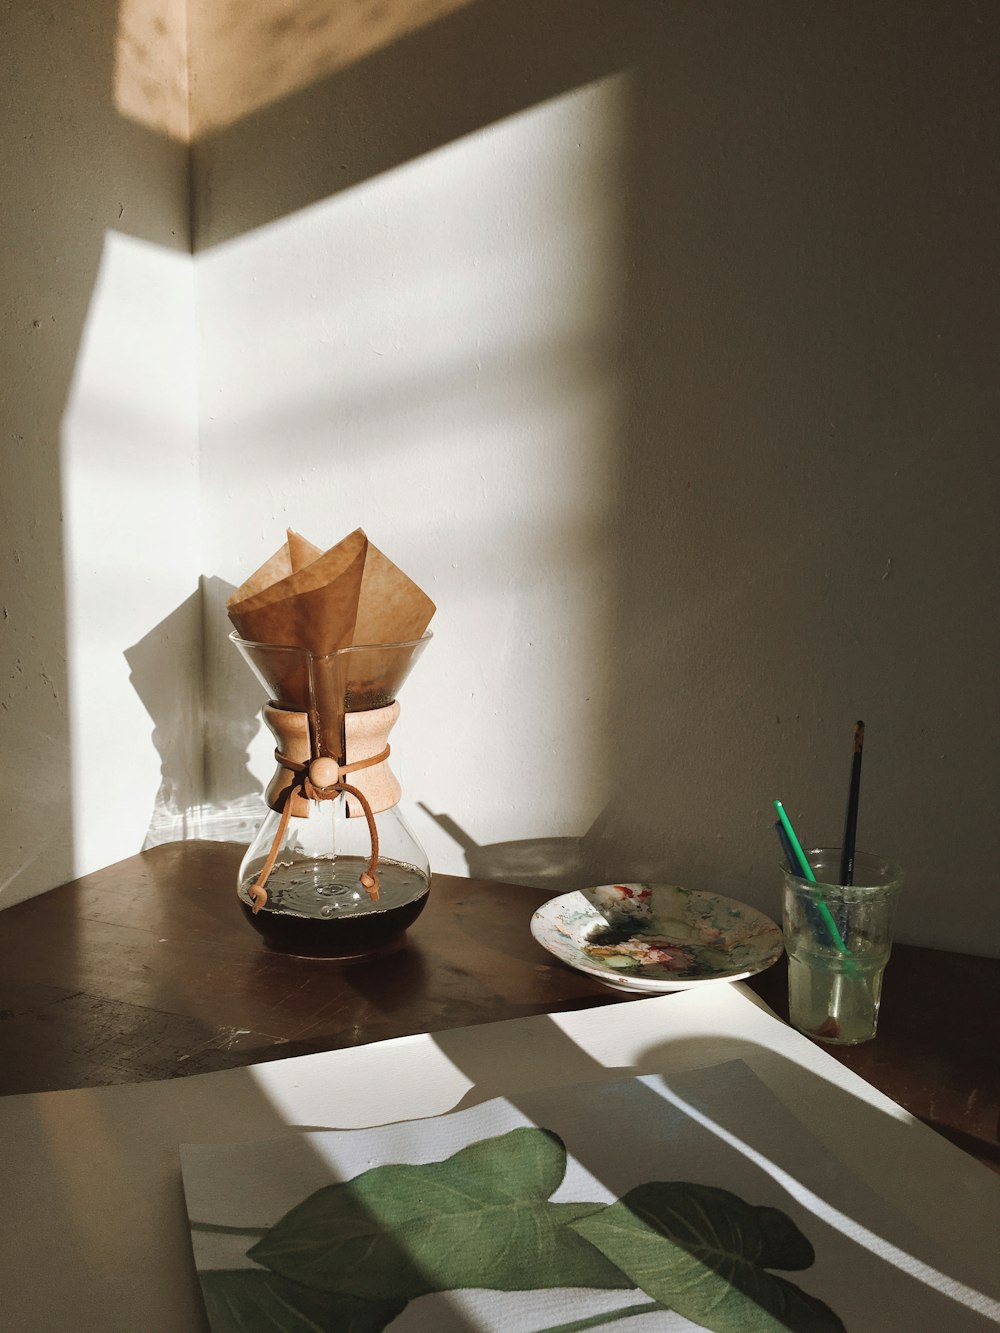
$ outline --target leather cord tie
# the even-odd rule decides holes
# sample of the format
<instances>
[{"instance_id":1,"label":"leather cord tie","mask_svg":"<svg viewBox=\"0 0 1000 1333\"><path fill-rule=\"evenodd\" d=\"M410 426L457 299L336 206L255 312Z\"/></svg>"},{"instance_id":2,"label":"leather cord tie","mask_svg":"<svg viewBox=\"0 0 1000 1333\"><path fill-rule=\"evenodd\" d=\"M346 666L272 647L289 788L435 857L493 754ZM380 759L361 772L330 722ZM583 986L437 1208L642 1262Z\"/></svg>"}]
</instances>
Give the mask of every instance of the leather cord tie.
<instances>
[{"instance_id":1,"label":"leather cord tie","mask_svg":"<svg viewBox=\"0 0 1000 1333\"><path fill-rule=\"evenodd\" d=\"M273 868L286 834L295 795L317 801L335 799L342 794L353 796L361 806L368 825L371 844L371 854L367 868L358 878L373 902L379 900L379 880L376 872L378 861L378 835L374 814L368 800L361 790L343 780L348 774L383 763L389 758L390 748L387 744L383 751L374 756L343 765L330 758L313 759L308 763L297 763L275 750L275 758L280 766L297 775L297 779L286 792L279 823L269 854L256 881L249 890L254 915L267 903L266 882Z\"/></svg>"}]
</instances>

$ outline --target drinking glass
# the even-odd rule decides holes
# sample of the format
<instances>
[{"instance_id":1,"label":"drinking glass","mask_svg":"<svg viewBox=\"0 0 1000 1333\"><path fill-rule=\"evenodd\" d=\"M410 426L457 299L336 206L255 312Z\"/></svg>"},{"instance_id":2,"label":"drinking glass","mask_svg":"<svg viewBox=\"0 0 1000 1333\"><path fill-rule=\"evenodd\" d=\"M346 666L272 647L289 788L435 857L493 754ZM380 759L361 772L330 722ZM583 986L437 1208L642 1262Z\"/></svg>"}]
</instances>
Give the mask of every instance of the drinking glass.
<instances>
[{"instance_id":1,"label":"drinking glass","mask_svg":"<svg viewBox=\"0 0 1000 1333\"><path fill-rule=\"evenodd\" d=\"M784 867L783 930L789 969L789 1016L793 1026L809 1036L834 1044L852 1045L868 1041L876 1035L884 971L890 956L895 909L903 881L903 870L886 858L858 851L854 856L854 884L840 885L841 849L830 848L808 851L805 855L816 877L815 884Z\"/></svg>"}]
</instances>

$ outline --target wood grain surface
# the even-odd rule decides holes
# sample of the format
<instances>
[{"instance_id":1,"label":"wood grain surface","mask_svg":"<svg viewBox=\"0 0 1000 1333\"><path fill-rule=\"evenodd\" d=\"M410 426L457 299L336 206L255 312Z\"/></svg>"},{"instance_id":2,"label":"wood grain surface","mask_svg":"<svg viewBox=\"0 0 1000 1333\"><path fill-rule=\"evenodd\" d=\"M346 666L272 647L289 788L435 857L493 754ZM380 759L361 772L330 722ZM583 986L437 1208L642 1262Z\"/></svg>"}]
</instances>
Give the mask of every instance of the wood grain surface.
<instances>
[{"instance_id":1,"label":"wood grain surface","mask_svg":"<svg viewBox=\"0 0 1000 1333\"><path fill-rule=\"evenodd\" d=\"M547 895L537 889L435 875L426 908L398 947L382 955L346 962L295 957L271 950L243 918L236 900L236 871L245 848L225 843L187 842L160 846L0 913L0 1093L13 1093L171 1077L526 1015L616 1003L627 999L561 965L536 944L529 933L530 916Z\"/></svg>"},{"instance_id":2,"label":"wood grain surface","mask_svg":"<svg viewBox=\"0 0 1000 1333\"><path fill-rule=\"evenodd\" d=\"M236 905L235 882L242 846L212 842L164 844L0 913L0 1095L166 1078L492 1021L632 1001L557 962L529 934L530 915L550 895L538 889L444 875L435 875L427 907L397 948L352 963L300 958L272 951L244 919ZM856 1048L825 1047L832 1055L961 1147L999 1171L1000 1067L1000 961L898 945L887 970L877 1039ZM781 1016L787 1017L784 961L752 980L753 989Z\"/></svg>"}]
</instances>

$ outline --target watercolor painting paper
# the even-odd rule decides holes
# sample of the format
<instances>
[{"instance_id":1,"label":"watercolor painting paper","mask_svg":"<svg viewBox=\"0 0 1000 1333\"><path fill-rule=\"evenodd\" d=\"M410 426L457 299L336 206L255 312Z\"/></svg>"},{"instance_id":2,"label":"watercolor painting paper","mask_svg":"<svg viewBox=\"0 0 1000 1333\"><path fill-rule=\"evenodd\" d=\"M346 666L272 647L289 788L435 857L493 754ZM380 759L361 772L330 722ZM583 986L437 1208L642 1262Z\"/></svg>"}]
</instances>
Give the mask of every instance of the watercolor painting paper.
<instances>
[{"instance_id":1,"label":"watercolor painting paper","mask_svg":"<svg viewBox=\"0 0 1000 1333\"><path fill-rule=\"evenodd\" d=\"M497 1099L446 1115L369 1129L303 1134L255 1144L182 1146L181 1158L194 1255L214 1333L309 1326L438 1333L470 1329L531 1333L614 1324L619 1332L708 1328L724 1333L802 1330L947 1328L956 1332L997 1327L1000 1301L953 1280L926 1235L874 1194L833 1156L742 1062L734 1061L682 1074L645 1076Z\"/></svg>"}]
</instances>

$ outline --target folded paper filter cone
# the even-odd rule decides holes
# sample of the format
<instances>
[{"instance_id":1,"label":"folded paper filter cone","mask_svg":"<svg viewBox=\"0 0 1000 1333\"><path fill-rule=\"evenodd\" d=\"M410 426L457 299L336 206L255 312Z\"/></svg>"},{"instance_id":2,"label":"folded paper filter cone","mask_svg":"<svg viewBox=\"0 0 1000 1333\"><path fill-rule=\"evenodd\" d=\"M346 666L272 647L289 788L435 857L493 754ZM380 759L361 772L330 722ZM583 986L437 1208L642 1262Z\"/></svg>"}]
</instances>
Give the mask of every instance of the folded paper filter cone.
<instances>
[{"instance_id":1,"label":"folded paper filter cone","mask_svg":"<svg viewBox=\"0 0 1000 1333\"><path fill-rule=\"evenodd\" d=\"M344 713L383 707L392 702L423 644L422 639L436 607L429 597L358 530L325 552L289 529L285 544L231 595L226 606L245 654L279 706L309 714L315 755L344 760Z\"/></svg>"}]
</instances>

